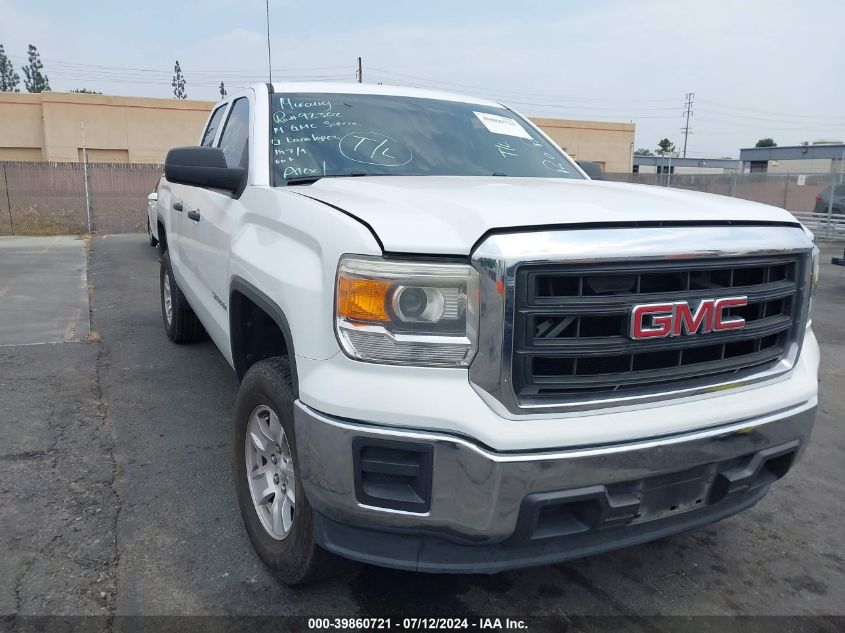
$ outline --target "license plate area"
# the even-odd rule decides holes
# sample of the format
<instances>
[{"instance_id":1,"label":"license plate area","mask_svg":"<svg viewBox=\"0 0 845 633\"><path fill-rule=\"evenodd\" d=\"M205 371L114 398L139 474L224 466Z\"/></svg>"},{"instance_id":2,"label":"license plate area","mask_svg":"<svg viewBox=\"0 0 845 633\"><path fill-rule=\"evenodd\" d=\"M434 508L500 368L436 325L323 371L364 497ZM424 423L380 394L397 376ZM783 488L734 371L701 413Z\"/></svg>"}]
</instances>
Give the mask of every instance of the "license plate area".
<instances>
[{"instance_id":1,"label":"license plate area","mask_svg":"<svg viewBox=\"0 0 845 633\"><path fill-rule=\"evenodd\" d=\"M633 523L648 521L700 508L708 504L708 497L716 475L714 465L710 464L683 472L649 478L635 483L636 489L628 491L639 497L639 509Z\"/></svg>"}]
</instances>

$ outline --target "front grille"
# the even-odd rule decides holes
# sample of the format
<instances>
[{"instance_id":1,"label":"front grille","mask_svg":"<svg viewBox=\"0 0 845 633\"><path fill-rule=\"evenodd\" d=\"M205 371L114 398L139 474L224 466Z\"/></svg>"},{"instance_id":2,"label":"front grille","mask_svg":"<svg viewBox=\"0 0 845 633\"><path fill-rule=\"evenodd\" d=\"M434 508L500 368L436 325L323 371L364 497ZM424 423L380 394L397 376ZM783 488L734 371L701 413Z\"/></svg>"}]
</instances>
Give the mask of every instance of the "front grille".
<instances>
[{"instance_id":1,"label":"front grille","mask_svg":"<svg viewBox=\"0 0 845 633\"><path fill-rule=\"evenodd\" d=\"M563 402L580 398L629 395L708 382L729 381L770 367L782 359L798 331L797 322L801 317L799 290L801 259L793 256L639 263L635 267L627 263L584 265L521 265L516 272L512 381L519 400ZM743 329L648 340L633 340L627 335L634 305L685 300L694 306L698 300L747 295L749 305L727 309L725 316L742 316L747 323Z\"/></svg>"}]
</instances>

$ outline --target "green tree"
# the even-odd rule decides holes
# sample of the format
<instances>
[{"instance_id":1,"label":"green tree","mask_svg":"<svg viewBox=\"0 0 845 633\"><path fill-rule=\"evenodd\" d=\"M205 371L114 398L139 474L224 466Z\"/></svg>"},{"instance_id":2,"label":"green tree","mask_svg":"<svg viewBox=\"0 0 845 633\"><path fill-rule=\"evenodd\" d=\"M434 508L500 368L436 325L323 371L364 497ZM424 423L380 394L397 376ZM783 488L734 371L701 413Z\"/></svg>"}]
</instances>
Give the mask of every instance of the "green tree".
<instances>
[{"instance_id":1,"label":"green tree","mask_svg":"<svg viewBox=\"0 0 845 633\"><path fill-rule=\"evenodd\" d=\"M654 156L653 152L649 149L645 148L639 148L634 151L634 155L637 156Z\"/></svg>"},{"instance_id":2,"label":"green tree","mask_svg":"<svg viewBox=\"0 0 845 633\"><path fill-rule=\"evenodd\" d=\"M179 99L187 99L186 82L179 61L176 60L174 68L174 75L172 81L172 86L174 90L174 98Z\"/></svg>"},{"instance_id":3,"label":"green tree","mask_svg":"<svg viewBox=\"0 0 845 633\"><path fill-rule=\"evenodd\" d=\"M3 45L0 43L0 92L19 92L18 86L20 82L20 77L15 71L13 65L6 54Z\"/></svg>"},{"instance_id":4,"label":"green tree","mask_svg":"<svg viewBox=\"0 0 845 633\"><path fill-rule=\"evenodd\" d=\"M757 141L755 147L776 147L777 145L773 138L768 137L766 138L762 138Z\"/></svg>"},{"instance_id":5,"label":"green tree","mask_svg":"<svg viewBox=\"0 0 845 633\"><path fill-rule=\"evenodd\" d=\"M25 76L24 83L28 92L33 93L38 93L51 91L47 75L42 72L44 67L37 49L34 45L30 44L27 51L28 61L27 65L22 67Z\"/></svg>"},{"instance_id":6,"label":"green tree","mask_svg":"<svg viewBox=\"0 0 845 633\"><path fill-rule=\"evenodd\" d=\"M225 82L221 81L219 86L219 90L221 98L222 99L226 97L227 96L227 92L225 88L224 83Z\"/></svg>"},{"instance_id":7,"label":"green tree","mask_svg":"<svg viewBox=\"0 0 845 633\"><path fill-rule=\"evenodd\" d=\"M88 94L103 94L102 92L91 90L84 88L80 89L74 89L70 91L71 93Z\"/></svg>"},{"instance_id":8,"label":"green tree","mask_svg":"<svg viewBox=\"0 0 845 633\"><path fill-rule=\"evenodd\" d=\"M658 144L658 154L663 155L673 152L676 146L667 138L661 139Z\"/></svg>"}]
</instances>

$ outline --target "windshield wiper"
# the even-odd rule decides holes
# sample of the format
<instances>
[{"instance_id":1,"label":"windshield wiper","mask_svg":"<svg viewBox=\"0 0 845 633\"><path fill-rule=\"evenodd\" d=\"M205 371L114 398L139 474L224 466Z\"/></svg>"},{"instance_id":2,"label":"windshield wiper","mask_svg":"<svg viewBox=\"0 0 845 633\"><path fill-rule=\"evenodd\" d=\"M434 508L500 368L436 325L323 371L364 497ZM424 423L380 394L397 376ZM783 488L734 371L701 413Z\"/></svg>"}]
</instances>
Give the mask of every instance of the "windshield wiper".
<instances>
[{"instance_id":1,"label":"windshield wiper","mask_svg":"<svg viewBox=\"0 0 845 633\"><path fill-rule=\"evenodd\" d=\"M288 185L311 184L321 179L326 178L355 177L366 176L370 174L363 172L353 172L345 174L337 174L315 175L299 176L286 178L284 182Z\"/></svg>"}]
</instances>

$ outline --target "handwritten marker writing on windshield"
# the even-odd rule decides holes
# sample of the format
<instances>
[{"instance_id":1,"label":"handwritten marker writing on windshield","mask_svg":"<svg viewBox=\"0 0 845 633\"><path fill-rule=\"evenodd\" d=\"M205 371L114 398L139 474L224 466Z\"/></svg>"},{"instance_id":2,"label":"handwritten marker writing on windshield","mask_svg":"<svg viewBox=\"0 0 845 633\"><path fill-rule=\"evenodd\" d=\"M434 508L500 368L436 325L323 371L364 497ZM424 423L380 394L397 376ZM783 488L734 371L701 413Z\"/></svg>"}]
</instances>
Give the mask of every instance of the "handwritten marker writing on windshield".
<instances>
[{"instance_id":1,"label":"handwritten marker writing on windshield","mask_svg":"<svg viewBox=\"0 0 845 633\"><path fill-rule=\"evenodd\" d=\"M518 153L514 150L516 149L512 147L507 143L504 142L495 144L495 146L503 157L514 156L518 156Z\"/></svg>"}]
</instances>

